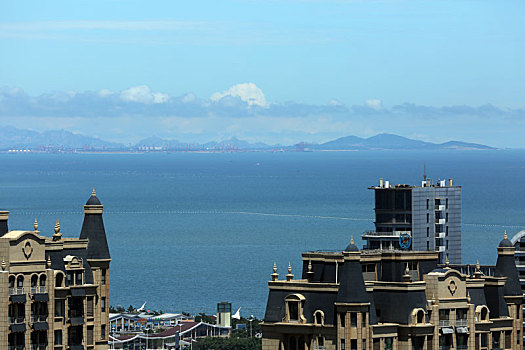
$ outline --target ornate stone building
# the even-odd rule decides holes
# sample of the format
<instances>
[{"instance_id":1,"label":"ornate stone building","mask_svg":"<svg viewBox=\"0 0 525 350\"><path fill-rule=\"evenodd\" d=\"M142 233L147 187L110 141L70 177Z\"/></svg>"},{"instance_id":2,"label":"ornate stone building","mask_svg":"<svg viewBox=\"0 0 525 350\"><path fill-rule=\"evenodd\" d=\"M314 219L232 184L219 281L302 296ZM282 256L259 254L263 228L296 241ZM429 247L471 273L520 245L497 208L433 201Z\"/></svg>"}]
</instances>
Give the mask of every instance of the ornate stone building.
<instances>
[{"instance_id":1,"label":"ornate stone building","mask_svg":"<svg viewBox=\"0 0 525 350\"><path fill-rule=\"evenodd\" d=\"M302 254L303 268L301 279L294 279L290 265L285 280L279 280L275 265L269 287L269 294L263 328L263 350L384 350L513 349L522 349L522 317L521 306L523 297L518 275L514 262L514 247L505 235L498 247L498 257L496 266L463 265L453 266L448 264L438 265L438 252L430 251L421 252L392 250L361 251L352 243L342 252L308 252Z\"/></svg>"},{"instance_id":2,"label":"ornate stone building","mask_svg":"<svg viewBox=\"0 0 525 350\"><path fill-rule=\"evenodd\" d=\"M17 350L72 349L70 350L91 349L95 350L108 348L109 316L108 300L109 296L109 266L111 261L102 217L103 207L94 191L84 207L84 221L79 238L63 238L58 221L51 237L41 236L36 219L34 225L34 231L8 230L8 220L9 212L0 212L0 349Z\"/></svg>"}]
</instances>

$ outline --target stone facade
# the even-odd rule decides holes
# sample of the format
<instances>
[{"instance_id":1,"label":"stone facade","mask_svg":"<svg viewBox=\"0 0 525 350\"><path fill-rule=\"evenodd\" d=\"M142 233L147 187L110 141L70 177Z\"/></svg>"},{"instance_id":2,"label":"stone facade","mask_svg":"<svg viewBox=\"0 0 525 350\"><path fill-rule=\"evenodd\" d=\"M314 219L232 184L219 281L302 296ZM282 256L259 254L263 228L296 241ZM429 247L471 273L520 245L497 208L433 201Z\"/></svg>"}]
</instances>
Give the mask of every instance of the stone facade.
<instances>
[{"instance_id":1,"label":"stone facade","mask_svg":"<svg viewBox=\"0 0 525 350\"><path fill-rule=\"evenodd\" d=\"M397 250L359 251L353 242L342 252L303 252L303 271L300 279L294 279L290 267L285 280L279 280L276 265L269 286L269 294L265 317L263 324L263 350L447 350L522 349L522 294L516 269L514 265L514 248L505 237L498 249L498 260L496 266L486 267L477 266L460 269L471 272L463 273L448 263L439 265L437 251L403 251Z\"/></svg>"},{"instance_id":2,"label":"stone facade","mask_svg":"<svg viewBox=\"0 0 525 350\"><path fill-rule=\"evenodd\" d=\"M0 257L1 261L0 282L0 348L10 350L79 349L108 349L109 321L109 270L110 258L102 218L102 207L94 192L84 207L86 215L80 238L65 238L61 235L59 222L55 227L54 234L50 237L42 235L35 220L34 229L29 231L17 230L11 231L7 229L8 212L0 212ZM85 226L88 215L95 215L89 218L98 224ZM104 242L93 242L102 238ZM90 231L94 227L97 232Z\"/></svg>"}]
</instances>

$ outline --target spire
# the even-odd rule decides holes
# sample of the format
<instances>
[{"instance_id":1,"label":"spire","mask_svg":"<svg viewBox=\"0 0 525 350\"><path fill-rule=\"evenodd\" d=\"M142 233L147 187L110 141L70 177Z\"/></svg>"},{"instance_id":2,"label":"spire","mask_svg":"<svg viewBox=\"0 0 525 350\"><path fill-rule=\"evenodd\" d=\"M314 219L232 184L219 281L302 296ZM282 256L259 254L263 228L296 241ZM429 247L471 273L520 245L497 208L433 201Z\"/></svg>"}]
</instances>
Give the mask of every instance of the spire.
<instances>
[{"instance_id":1,"label":"spire","mask_svg":"<svg viewBox=\"0 0 525 350\"><path fill-rule=\"evenodd\" d=\"M34 224L34 231L35 233L39 233L38 229L38 225L39 226L36 218L35 217Z\"/></svg>"},{"instance_id":2,"label":"spire","mask_svg":"<svg viewBox=\"0 0 525 350\"><path fill-rule=\"evenodd\" d=\"M352 235L351 238L350 244L354 245L355 243L354 244L354 239Z\"/></svg>"},{"instance_id":3,"label":"spire","mask_svg":"<svg viewBox=\"0 0 525 350\"><path fill-rule=\"evenodd\" d=\"M407 262L406 265L403 277L403 282L411 282L411 277L409 267Z\"/></svg>"},{"instance_id":4,"label":"spire","mask_svg":"<svg viewBox=\"0 0 525 350\"><path fill-rule=\"evenodd\" d=\"M448 254L446 256L445 266L446 268L450 268L450 264Z\"/></svg>"},{"instance_id":5,"label":"spire","mask_svg":"<svg viewBox=\"0 0 525 350\"><path fill-rule=\"evenodd\" d=\"M508 239L507 232L505 229L504 234L504 239Z\"/></svg>"},{"instance_id":6,"label":"spire","mask_svg":"<svg viewBox=\"0 0 525 350\"><path fill-rule=\"evenodd\" d=\"M273 269L273 273L271 275L272 281L276 281L278 280L278 276L276 262L274 261Z\"/></svg>"},{"instance_id":7,"label":"spire","mask_svg":"<svg viewBox=\"0 0 525 350\"><path fill-rule=\"evenodd\" d=\"M54 232L55 232L52 237L53 237L53 241L57 241L61 239L62 235L60 232L60 225L58 219L54 228Z\"/></svg>"},{"instance_id":8,"label":"spire","mask_svg":"<svg viewBox=\"0 0 525 350\"><path fill-rule=\"evenodd\" d=\"M313 279L314 273L312 269L312 264L311 260L309 260L307 274L307 278L310 280L312 277Z\"/></svg>"},{"instance_id":9,"label":"spire","mask_svg":"<svg viewBox=\"0 0 525 350\"><path fill-rule=\"evenodd\" d=\"M103 212L103 206L97 197L94 188L84 208L85 215L80 235L80 239L88 239L87 259L110 260L110 255L102 216Z\"/></svg>"},{"instance_id":10,"label":"spire","mask_svg":"<svg viewBox=\"0 0 525 350\"><path fill-rule=\"evenodd\" d=\"M288 274L286 275L286 279L287 281L291 281L293 279L294 275L292 273L292 269L291 264L289 261L288 270Z\"/></svg>"},{"instance_id":11,"label":"spire","mask_svg":"<svg viewBox=\"0 0 525 350\"><path fill-rule=\"evenodd\" d=\"M50 269L51 267L51 260L49 254L48 257L46 264L47 268Z\"/></svg>"},{"instance_id":12,"label":"spire","mask_svg":"<svg viewBox=\"0 0 525 350\"><path fill-rule=\"evenodd\" d=\"M474 278L478 279L482 278L482 274L483 275L480 268L479 260L477 260L476 267L474 274Z\"/></svg>"}]
</instances>

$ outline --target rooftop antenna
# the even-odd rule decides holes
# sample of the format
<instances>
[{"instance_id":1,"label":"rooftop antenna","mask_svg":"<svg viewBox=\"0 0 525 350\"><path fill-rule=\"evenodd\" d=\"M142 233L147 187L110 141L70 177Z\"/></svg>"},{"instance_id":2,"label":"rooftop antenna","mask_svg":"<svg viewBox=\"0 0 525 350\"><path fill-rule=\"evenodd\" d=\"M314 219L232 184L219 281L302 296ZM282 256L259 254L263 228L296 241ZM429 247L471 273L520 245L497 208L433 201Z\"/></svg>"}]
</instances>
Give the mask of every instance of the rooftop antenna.
<instances>
[{"instance_id":1,"label":"rooftop antenna","mask_svg":"<svg viewBox=\"0 0 525 350\"><path fill-rule=\"evenodd\" d=\"M423 176L425 182L427 178L426 171L426 163L424 163L424 173Z\"/></svg>"}]
</instances>

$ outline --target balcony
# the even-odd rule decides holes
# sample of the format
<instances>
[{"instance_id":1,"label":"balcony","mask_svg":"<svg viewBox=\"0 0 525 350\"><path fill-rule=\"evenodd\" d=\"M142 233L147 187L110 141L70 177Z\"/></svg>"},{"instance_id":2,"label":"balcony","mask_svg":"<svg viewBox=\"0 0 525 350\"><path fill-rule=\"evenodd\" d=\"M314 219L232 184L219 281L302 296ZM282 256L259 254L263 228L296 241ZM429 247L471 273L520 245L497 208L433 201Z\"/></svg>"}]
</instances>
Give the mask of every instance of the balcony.
<instances>
[{"instance_id":1,"label":"balcony","mask_svg":"<svg viewBox=\"0 0 525 350\"><path fill-rule=\"evenodd\" d=\"M31 344L30 347L31 350L46 350L47 348L47 344Z\"/></svg>"},{"instance_id":2,"label":"balcony","mask_svg":"<svg viewBox=\"0 0 525 350\"><path fill-rule=\"evenodd\" d=\"M438 232L435 234L435 238L444 238L446 237L446 233L444 232Z\"/></svg>"},{"instance_id":3,"label":"balcony","mask_svg":"<svg viewBox=\"0 0 525 350\"><path fill-rule=\"evenodd\" d=\"M467 325L467 319L457 319L456 322L456 326L459 327L466 327Z\"/></svg>"},{"instance_id":4,"label":"balcony","mask_svg":"<svg viewBox=\"0 0 525 350\"><path fill-rule=\"evenodd\" d=\"M25 350L25 346L23 345L8 345L8 350Z\"/></svg>"},{"instance_id":5,"label":"balcony","mask_svg":"<svg viewBox=\"0 0 525 350\"><path fill-rule=\"evenodd\" d=\"M440 246L436 247L437 249L437 251L441 252L445 252L445 246Z\"/></svg>"},{"instance_id":6,"label":"balcony","mask_svg":"<svg viewBox=\"0 0 525 350\"><path fill-rule=\"evenodd\" d=\"M435 219L435 224L444 225L446 224L446 219L444 218L438 218L440 219Z\"/></svg>"},{"instance_id":7,"label":"balcony","mask_svg":"<svg viewBox=\"0 0 525 350\"><path fill-rule=\"evenodd\" d=\"M8 318L8 322L10 325L13 324L21 324L25 323L25 317L23 316L11 316L9 317Z\"/></svg>"},{"instance_id":8,"label":"balcony","mask_svg":"<svg viewBox=\"0 0 525 350\"><path fill-rule=\"evenodd\" d=\"M31 294L42 294L46 293L46 286L34 286L36 287L31 287Z\"/></svg>"},{"instance_id":9,"label":"balcony","mask_svg":"<svg viewBox=\"0 0 525 350\"><path fill-rule=\"evenodd\" d=\"M439 327L450 327L450 320L439 320Z\"/></svg>"},{"instance_id":10,"label":"balcony","mask_svg":"<svg viewBox=\"0 0 525 350\"><path fill-rule=\"evenodd\" d=\"M449 346L439 346L439 350L448 350L452 347Z\"/></svg>"},{"instance_id":11,"label":"balcony","mask_svg":"<svg viewBox=\"0 0 525 350\"><path fill-rule=\"evenodd\" d=\"M9 296L14 295L23 295L24 293L24 288L22 287L19 287L15 288L9 288L8 292L9 294Z\"/></svg>"},{"instance_id":12,"label":"balcony","mask_svg":"<svg viewBox=\"0 0 525 350\"><path fill-rule=\"evenodd\" d=\"M435 207L435 211L444 211L445 209L445 205L436 205Z\"/></svg>"},{"instance_id":13,"label":"balcony","mask_svg":"<svg viewBox=\"0 0 525 350\"><path fill-rule=\"evenodd\" d=\"M47 315L31 315L31 323L42 322L47 322Z\"/></svg>"}]
</instances>

